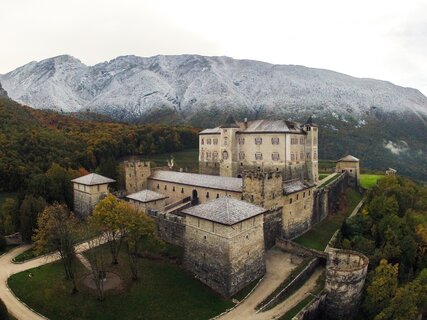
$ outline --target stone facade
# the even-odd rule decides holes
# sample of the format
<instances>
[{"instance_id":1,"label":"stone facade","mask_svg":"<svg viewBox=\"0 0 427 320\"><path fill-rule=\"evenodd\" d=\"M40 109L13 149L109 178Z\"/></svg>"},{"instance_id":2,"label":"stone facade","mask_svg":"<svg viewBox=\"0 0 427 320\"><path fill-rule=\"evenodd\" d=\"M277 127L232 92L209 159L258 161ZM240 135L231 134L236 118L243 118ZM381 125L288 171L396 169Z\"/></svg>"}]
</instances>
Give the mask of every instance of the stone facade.
<instances>
[{"instance_id":1,"label":"stone facade","mask_svg":"<svg viewBox=\"0 0 427 320\"><path fill-rule=\"evenodd\" d=\"M338 320L345 319L352 319L357 312L359 306L366 277L369 261L367 257L360 253L352 251L340 250L333 250L329 252L326 269L326 276L325 291L327 295L325 303L325 313L328 319Z\"/></svg>"},{"instance_id":2,"label":"stone facade","mask_svg":"<svg viewBox=\"0 0 427 320\"><path fill-rule=\"evenodd\" d=\"M261 277L265 272L265 254L263 232L263 215L259 215L250 219L238 223L234 225L225 225L211 221L190 216L186 216L185 239L185 246L184 261L186 268L196 275L198 279L226 297L229 297L238 292L251 282Z\"/></svg>"},{"instance_id":3,"label":"stone facade","mask_svg":"<svg viewBox=\"0 0 427 320\"><path fill-rule=\"evenodd\" d=\"M185 241L184 233L185 235L185 220L183 217L154 210L147 210L148 215L154 219L156 224L156 231L158 236L162 239L167 242L181 247L185 247L184 239Z\"/></svg>"},{"instance_id":4,"label":"stone facade","mask_svg":"<svg viewBox=\"0 0 427 320\"><path fill-rule=\"evenodd\" d=\"M124 161L125 175L125 179L126 191L129 193L133 193L147 188L147 180L151 173L150 162L140 161Z\"/></svg>"},{"instance_id":5,"label":"stone facade","mask_svg":"<svg viewBox=\"0 0 427 320\"><path fill-rule=\"evenodd\" d=\"M87 217L91 213L98 202L109 193L108 184L96 185L85 185L77 183L73 183L74 205L74 212L78 215L83 218Z\"/></svg>"},{"instance_id":6,"label":"stone facade","mask_svg":"<svg viewBox=\"0 0 427 320\"><path fill-rule=\"evenodd\" d=\"M131 204L139 211L146 213L150 210L159 211L163 211L166 205L166 202L167 198L163 198L165 199L161 199L147 202L143 202L131 199L128 199L128 202Z\"/></svg>"},{"instance_id":7,"label":"stone facade","mask_svg":"<svg viewBox=\"0 0 427 320\"><path fill-rule=\"evenodd\" d=\"M348 172L349 176L349 180L348 182L351 186L358 187L360 184L360 174L359 159L356 158L350 155L347 156L342 158L336 162L336 167L335 171L339 173Z\"/></svg>"},{"instance_id":8,"label":"stone facade","mask_svg":"<svg viewBox=\"0 0 427 320\"><path fill-rule=\"evenodd\" d=\"M244 170L256 170L279 171L283 172L285 180L299 179L308 180L314 183L318 183L318 127L311 123L301 124L280 120L274 121L259 120L255 121L230 124L212 129L206 129L199 134L199 167L201 172L211 174L218 173L225 176L240 176ZM215 164L220 164L218 169Z\"/></svg>"}]
</instances>

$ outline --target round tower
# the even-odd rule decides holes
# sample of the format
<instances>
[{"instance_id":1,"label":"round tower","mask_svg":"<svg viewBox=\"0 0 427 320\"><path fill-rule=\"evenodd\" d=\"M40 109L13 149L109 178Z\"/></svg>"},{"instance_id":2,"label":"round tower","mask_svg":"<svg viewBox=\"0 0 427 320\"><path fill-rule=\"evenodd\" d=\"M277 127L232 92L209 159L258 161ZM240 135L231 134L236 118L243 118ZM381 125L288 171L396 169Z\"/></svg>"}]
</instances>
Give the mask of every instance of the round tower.
<instances>
[{"instance_id":1,"label":"round tower","mask_svg":"<svg viewBox=\"0 0 427 320\"><path fill-rule=\"evenodd\" d=\"M364 255L360 253L352 251L333 249L328 254L326 269L326 277L325 290L327 294L325 304L325 314L327 318L333 320L352 319L358 310L367 273L369 259Z\"/></svg>"}]
</instances>

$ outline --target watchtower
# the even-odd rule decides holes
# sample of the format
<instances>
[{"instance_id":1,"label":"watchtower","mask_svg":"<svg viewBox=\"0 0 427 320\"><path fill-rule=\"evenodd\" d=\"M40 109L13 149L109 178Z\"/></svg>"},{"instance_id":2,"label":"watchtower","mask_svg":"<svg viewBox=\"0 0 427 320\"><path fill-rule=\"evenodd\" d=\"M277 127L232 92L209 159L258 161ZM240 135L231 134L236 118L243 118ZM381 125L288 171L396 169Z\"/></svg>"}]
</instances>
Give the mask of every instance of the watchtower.
<instances>
[{"instance_id":1,"label":"watchtower","mask_svg":"<svg viewBox=\"0 0 427 320\"><path fill-rule=\"evenodd\" d=\"M351 155L348 155L336 161L336 172L339 173L346 172L346 170L349 174L349 184L355 187L359 186L360 173L359 160L359 159Z\"/></svg>"},{"instance_id":2,"label":"watchtower","mask_svg":"<svg viewBox=\"0 0 427 320\"><path fill-rule=\"evenodd\" d=\"M232 116L230 114L225 122L220 128L221 135L220 136L220 175L232 177L237 175L237 141L236 133L240 128Z\"/></svg>"},{"instance_id":3,"label":"watchtower","mask_svg":"<svg viewBox=\"0 0 427 320\"><path fill-rule=\"evenodd\" d=\"M124 161L125 175L125 184L127 193L135 193L144 189L147 189L147 180L151 173L150 161L142 161L137 160L137 161Z\"/></svg>"}]
</instances>

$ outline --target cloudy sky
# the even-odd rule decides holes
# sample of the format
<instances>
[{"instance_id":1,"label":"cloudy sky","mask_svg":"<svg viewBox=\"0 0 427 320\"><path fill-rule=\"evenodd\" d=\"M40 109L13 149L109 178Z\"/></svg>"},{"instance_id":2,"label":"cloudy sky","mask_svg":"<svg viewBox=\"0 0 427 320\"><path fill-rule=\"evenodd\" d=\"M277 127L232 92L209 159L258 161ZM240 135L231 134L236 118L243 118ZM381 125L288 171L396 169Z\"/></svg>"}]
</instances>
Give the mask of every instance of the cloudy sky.
<instances>
[{"instance_id":1,"label":"cloudy sky","mask_svg":"<svg viewBox=\"0 0 427 320\"><path fill-rule=\"evenodd\" d=\"M12 1L2 1L0 15L1 27L0 73L5 73L33 60L39 60L62 54L70 54L89 65L108 60L120 55L132 54L142 56L191 53L206 55L223 55L239 58L259 60L279 64L294 64L329 69L359 77L367 77L387 80L403 86L415 87L427 95L427 18L427 1L423 0L345 0L277 0L250 1L230 0L205 1L201 0L72 0L16 0Z\"/></svg>"}]
</instances>

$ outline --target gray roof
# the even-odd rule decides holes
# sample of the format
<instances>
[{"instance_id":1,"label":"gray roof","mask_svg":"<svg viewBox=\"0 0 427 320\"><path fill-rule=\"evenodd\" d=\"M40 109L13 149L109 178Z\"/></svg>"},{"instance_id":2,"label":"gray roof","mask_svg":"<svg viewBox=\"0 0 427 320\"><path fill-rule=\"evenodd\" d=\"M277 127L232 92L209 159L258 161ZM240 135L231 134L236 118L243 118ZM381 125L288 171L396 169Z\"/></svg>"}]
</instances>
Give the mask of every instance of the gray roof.
<instances>
[{"instance_id":1,"label":"gray roof","mask_svg":"<svg viewBox=\"0 0 427 320\"><path fill-rule=\"evenodd\" d=\"M214 128L206 129L200 132L199 134L220 134L220 127L218 127Z\"/></svg>"},{"instance_id":2,"label":"gray roof","mask_svg":"<svg viewBox=\"0 0 427 320\"><path fill-rule=\"evenodd\" d=\"M193 216L227 225L232 225L251 218L267 211L266 209L256 205L251 204L247 202L235 199L227 196L228 197L221 197L211 201L192 207L182 210L182 213Z\"/></svg>"},{"instance_id":3,"label":"gray roof","mask_svg":"<svg viewBox=\"0 0 427 320\"><path fill-rule=\"evenodd\" d=\"M301 191L307 189L311 187L313 187L313 185L306 182L304 182L300 180L295 180L293 181L285 182L283 189L283 190L286 195Z\"/></svg>"},{"instance_id":4,"label":"gray roof","mask_svg":"<svg viewBox=\"0 0 427 320\"><path fill-rule=\"evenodd\" d=\"M162 194L149 190L145 189L145 190L140 191L126 196L126 198L134 200L139 202L146 203L154 201L163 199L168 198L168 197Z\"/></svg>"},{"instance_id":5,"label":"gray roof","mask_svg":"<svg viewBox=\"0 0 427 320\"><path fill-rule=\"evenodd\" d=\"M240 178L218 176L199 174L182 172L168 171L157 170L152 173L149 179L159 180L174 183L200 187L230 191L242 192L242 179Z\"/></svg>"},{"instance_id":6,"label":"gray roof","mask_svg":"<svg viewBox=\"0 0 427 320\"><path fill-rule=\"evenodd\" d=\"M359 162L359 159L351 155L348 155L338 160L337 162L343 161L348 162Z\"/></svg>"},{"instance_id":7,"label":"gray roof","mask_svg":"<svg viewBox=\"0 0 427 320\"><path fill-rule=\"evenodd\" d=\"M115 182L115 180L111 179L95 173L93 173L71 180L71 182L86 185L95 185L106 184Z\"/></svg>"},{"instance_id":8,"label":"gray roof","mask_svg":"<svg viewBox=\"0 0 427 320\"><path fill-rule=\"evenodd\" d=\"M242 122L238 122L240 129L237 131L240 133L304 133L304 131L299 123L297 123L285 120L256 120L247 122L247 126L245 129L245 124ZM200 132L200 134L220 134L220 127L210 129L206 129Z\"/></svg>"}]
</instances>

